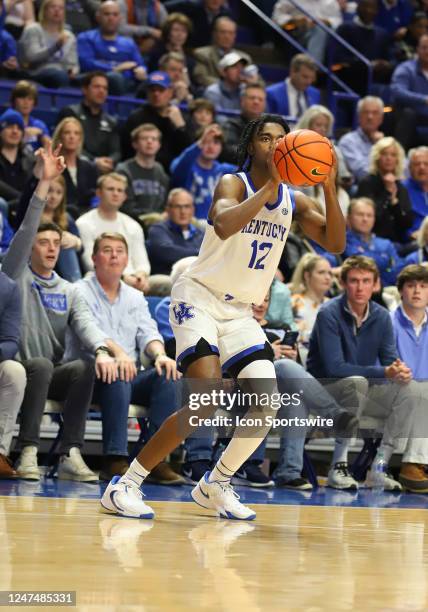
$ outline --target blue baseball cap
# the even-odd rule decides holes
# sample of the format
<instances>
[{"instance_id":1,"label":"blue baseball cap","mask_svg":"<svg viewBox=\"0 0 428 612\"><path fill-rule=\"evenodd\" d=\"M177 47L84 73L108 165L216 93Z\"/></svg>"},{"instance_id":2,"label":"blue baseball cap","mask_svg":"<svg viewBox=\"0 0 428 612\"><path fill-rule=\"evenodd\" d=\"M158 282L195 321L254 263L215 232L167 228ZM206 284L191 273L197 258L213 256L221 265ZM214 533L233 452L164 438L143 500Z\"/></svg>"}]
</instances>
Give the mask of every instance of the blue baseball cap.
<instances>
[{"instance_id":1,"label":"blue baseball cap","mask_svg":"<svg viewBox=\"0 0 428 612\"><path fill-rule=\"evenodd\" d=\"M169 88L171 85L171 81L170 77L166 72L160 71L155 71L148 75L147 83L146 83L148 87L153 86L158 86L164 88Z\"/></svg>"},{"instance_id":2,"label":"blue baseball cap","mask_svg":"<svg viewBox=\"0 0 428 612\"><path fill-rule=\"evenodd\" d=\"M8 126L17 125L23 132L25 129L24 121L21 114L17 111L13 109L7 109L0 117L0 130L2 130Z\"/></svg>"}]
</instances>

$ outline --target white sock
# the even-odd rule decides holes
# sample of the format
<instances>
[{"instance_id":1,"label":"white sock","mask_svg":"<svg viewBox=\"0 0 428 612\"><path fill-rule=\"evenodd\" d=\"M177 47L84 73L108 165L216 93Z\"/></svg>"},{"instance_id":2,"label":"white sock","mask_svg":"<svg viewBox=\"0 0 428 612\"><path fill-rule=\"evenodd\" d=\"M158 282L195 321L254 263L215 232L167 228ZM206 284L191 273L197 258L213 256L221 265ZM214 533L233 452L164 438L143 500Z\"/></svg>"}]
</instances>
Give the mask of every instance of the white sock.
<instances>
[{"instance_id":1,"label":"white sock","mask_svg":"<svg viewBox=\"0 0 428 612\"><path fill-rule=\"evenodd\" d=\"M131 464L126 473L121 477L120 482L128 483L132 486L136 486L140 487L149 473L135 458Z\"/></svg>"},{"instance_id":2,"label":"white sock","mask_svg":"<svg viewBox=\"0 0 428 612\"><path fill-rule=\"evenodd\" d=\"M348 459L349 440L345 439L336 440L332 461L333 467L337 463L347 463Z\"/></svg>"},{"instance_id":3,"label":"white sock","mask_svg":"<svg viewBox=\"0 0 428 612\"><path fill-rule=\"evenodd\" d=\"M215 482L229 483L232 476L233 476L234 472L227 467L223 462L224 453L223 453L213 469L210 474L209 478L209 482Z\"/></svg>"}]
</instances>

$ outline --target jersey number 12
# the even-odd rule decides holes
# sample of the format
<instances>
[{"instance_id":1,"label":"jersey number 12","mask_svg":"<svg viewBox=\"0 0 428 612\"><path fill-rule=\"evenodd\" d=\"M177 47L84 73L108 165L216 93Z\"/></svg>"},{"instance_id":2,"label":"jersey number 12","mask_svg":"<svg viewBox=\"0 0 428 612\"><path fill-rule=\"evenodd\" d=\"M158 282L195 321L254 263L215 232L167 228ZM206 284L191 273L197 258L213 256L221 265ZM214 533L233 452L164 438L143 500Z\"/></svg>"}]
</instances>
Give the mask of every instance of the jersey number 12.
<instances>
[{"instance_id":1,"label":"jersey number 12","mask_svg":"<svg viewBox=\"0 0 428 612\"><path fill-rule=\"evenodd\" d=\"M268 242L263 242L259 244L257 240L254 240L251 244L252 249L252 253L250 261L248 265L249 269L264 269L264 261L268 255L274 243ZM261 256L259 255L264 252Z\"/></svg>"}]
</instances>

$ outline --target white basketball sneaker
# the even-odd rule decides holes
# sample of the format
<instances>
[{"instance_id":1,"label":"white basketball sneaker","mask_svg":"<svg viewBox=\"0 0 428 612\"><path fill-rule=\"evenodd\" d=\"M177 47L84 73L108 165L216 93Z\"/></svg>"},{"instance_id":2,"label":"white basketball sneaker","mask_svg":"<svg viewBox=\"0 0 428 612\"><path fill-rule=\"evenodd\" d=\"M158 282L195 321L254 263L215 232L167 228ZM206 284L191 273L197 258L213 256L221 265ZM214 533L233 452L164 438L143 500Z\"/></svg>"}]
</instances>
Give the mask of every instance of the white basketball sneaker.
<instances>
[{"instance_id":1,"label":"white basketball sneaker","mask_svg":"<svg viewBox=\"0 0 428 612\"><path fill-rule=\"evenodd\" d=\"M91 471L82 458L79 448L75 447L71 447L67 455L62 455L59 461L57 473L58 479L65 480L70 480L84 482L98 482L99 480L98 475Z\"/></svg>"},{"instance_id":2,"label":"white basketball sneaker","mask_svg":"<svg viewBox=\"0 0 428 612\"><path fill-rule=\"evenodd\" d=\"M121 481L119 476L114 476L108 485L100 501L102 508L109 513L111 513L126 517L135 518L150 519L154 518L154 513L153 509L143 502L144 495L139 487L130 485Z\"/></svg>"},{"instance_id":3,"label":"white basketball sneaker","mask_svg":"<svg viewBox=\"0 0 428 612\"><path fill-rule=\"evenodd\" d=\"M254 520L257 514L252 510L239 502L239 496L234 490L230 484L225 484L217 481L209 482L210 472L206 472L197 485L191 492L192 499L199 505L207 509L215 510L221 518L240 520Z\"/></svg>"},{"instance_id":4,"label":"white basketball sneaker","mask_svg":"<svg viewBox=\"0 0 428 612\"><path fill-rule=\"evenodd\" d=\"M22 450L16 465L16 470L20 478L27 480L36 481L40 481L40 470L38 466L37 457L38 450L36 446L30 446L25 446Z\"/></svg>"}]
</instances>

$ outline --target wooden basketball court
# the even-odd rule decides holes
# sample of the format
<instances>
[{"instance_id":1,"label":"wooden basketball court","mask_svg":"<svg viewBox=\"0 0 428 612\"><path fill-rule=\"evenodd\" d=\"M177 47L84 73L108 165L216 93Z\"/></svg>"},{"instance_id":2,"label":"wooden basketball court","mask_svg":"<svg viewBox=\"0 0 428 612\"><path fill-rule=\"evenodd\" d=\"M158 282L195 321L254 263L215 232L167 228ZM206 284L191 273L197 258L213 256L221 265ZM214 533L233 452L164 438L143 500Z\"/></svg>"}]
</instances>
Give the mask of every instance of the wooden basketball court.
<instances>
[{"instance_id":1,"label":"wooden basketball court","mask_svg":"<svg viewBox=\"0 0 428 612\"><path fill-rule=\"evenodd\" d=\"M425 534L428 524L428 514L425 509L348 507L260 504L254 505L259 515L253 523L226 521L210 517L209 513L191 503L170 501L150 502L158 515L154 521L120 518L100 513L97 499L4 496L0 497L0 590L76 591L77 610L172 611L188 610L254 612L271 610L316 612L322 610L348 610L417 611L428 610L428 552Z\"/></svg>"}]
</instances>

